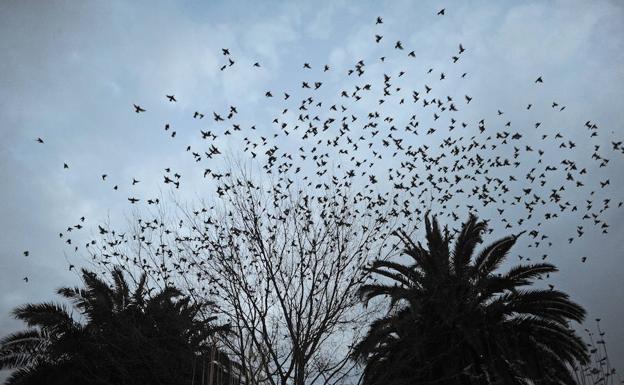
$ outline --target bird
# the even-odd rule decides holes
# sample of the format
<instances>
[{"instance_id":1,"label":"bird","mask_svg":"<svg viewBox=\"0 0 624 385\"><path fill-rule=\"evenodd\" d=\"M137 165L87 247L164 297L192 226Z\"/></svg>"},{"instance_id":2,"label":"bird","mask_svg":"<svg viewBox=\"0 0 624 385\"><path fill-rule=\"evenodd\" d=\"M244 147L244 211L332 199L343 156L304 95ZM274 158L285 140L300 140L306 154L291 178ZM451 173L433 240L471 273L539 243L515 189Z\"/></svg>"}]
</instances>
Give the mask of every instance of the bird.
<instances>
[{"instance_id":1,"label":"bird","mask_svg":"<svg viewBox=\"0 0 624 385\"><path fill-rule=\"evenodd\" d=\"M63 168L65 169L69 169L69 165L66 163L64 163Z\"/></svg>"},{"instance_id":2,"label":"bird","mask_svg":"<svg viewBox=\"0 0 624 385\"><path fill-rule=\"evenodd\" d=\"M438 11L437 15L444 15L445 13L445 8L442 8L442 9Z\"/></svg>"},{"instance_id":3,"label":"bird","mask_svg":"<svg viewBox=\"0 0 624 385\"><path fill-rule=\"evenodd\" d=\"M38 143L43 144L44 142L42 138L38 137L36 140Z\"/></svg>"},{"instance_id":4,"label":"bird","mask_svg":"<svg viewBox=\"0 0 624 385\"><path fill-rule=\"evenodd\" d=\"M543 81L542 76L539 76L535 81L535 83L543 83Z\"/></svg>"},{"instance_id":5,"label":"bird","mask_svg":"<svg viewBox=\"0 0 624 385\"><path fill-rule=\"evenodd\" d=\"M138 105L134 104L133 104L135 111L137 114L143 112L147 111Z\"/></svg>"},{"instance_id":6,"label":"bird","mask_svg":"<svg viewBox=\"0 0 624 385\"><path fill-rule=\"evenodd\" d=\"M26 257L30 256L29 255L29 251L27 250L23 252L23 255Z\"/></svg>"},{"instance_id":7,"label":"bird","mask_svg":"<svg viewBox=\"0 0 624 385\"><path fill-rule=\"evenodd\" d=\"M130 197L129 199L128 197L128 201L132 204L134 204L138 202L139 200L139 199L132 197Z\"/></svg>"},{"instance_id":8,"label":"bird","mask_svg":"<svg viewBox=\"0 0 624 385\"><path fill-rule=\"evenodd\" d=\"M28 277L24 277L23 280L23 282L24 280L27 284L29 280Z\"/></svg>"},{"instance_id":9,"label":"bird","mask_svg":"<svg viewBox=\"0 0 624 385\"><path fill-rule=\"evenodd\" d=\"M376 23L374 24L382 24L383 22L382 17L379 17L379 15L376 19Z\"/></svg>"},{"instance_id":10,"label":"bird","mask_svg":"<svg viewBox=\"0 0 624 385\"><path fill-rule=\"evenodd\" d=\"M177 98L176 100L175 95L166 95L166 96L170 102L177 102Z\"/></svg>"}]
</instances>

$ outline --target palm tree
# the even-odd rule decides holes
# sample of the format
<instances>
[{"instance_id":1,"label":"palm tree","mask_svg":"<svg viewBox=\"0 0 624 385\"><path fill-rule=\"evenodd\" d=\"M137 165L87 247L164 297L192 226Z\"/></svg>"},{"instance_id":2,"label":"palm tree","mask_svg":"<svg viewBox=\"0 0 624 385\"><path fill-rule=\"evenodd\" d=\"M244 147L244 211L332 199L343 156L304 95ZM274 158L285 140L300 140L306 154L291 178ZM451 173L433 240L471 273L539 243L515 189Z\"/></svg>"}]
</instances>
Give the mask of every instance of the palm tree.
<instances>
[{"instance_id":1,"label":"palm tree","mask_svg":"<svg viewBox=\"0 0 624 385\"><path fill-rule=\"evenodd\" d=\"M354 357L365 364L364 384L575 384L572 365L588 361L587 350L581 338L569 328L569 321L581 322L585 315L584 309L570 300L567 294L557 290L527 289L533 280L557 271L554 265L543 263L515 266L502 275L495 273L520 234L508 236L493 243L474 256L476 245L482 242L481 234L488 226L472 214L460 231L453 246L447 229L441 231L436 218L425 217L427 250L419 243L414 243L403 231L397 234L405 247L404 252L412 261L408 264L377 259L368 270L386 281L362 285L360 293L366 303L376 297L389 298L389 309L386 316L373 322L368 333L356 346Z\"/></svg>"},{"instance_id":2,"label":"palm tree","mask_svg":"<svg viewBox=\"0 0 624 385\"><path fill-rule=\"evenodd\" d=\"M211 350L210 337L227 330L227 326L213 326L215 317L201 317L208 304L200 302L193 303L176 288L167 287L150 297L146 287L146 275L142 274L133 292L120 268L112 270L112 287L91 272L82 270L84 288L60 288L57 293L72 303L72 309L56 303L27 304L14 309L15 317L25 322L30 328L10 335L0 341L0 369L16 369L7 381L8 385L27 384L146 384L174 384L192 382L192 367L196 357ZM74 311L82 315L82 320L74 318Z\"/></svg>"}]
</instances>

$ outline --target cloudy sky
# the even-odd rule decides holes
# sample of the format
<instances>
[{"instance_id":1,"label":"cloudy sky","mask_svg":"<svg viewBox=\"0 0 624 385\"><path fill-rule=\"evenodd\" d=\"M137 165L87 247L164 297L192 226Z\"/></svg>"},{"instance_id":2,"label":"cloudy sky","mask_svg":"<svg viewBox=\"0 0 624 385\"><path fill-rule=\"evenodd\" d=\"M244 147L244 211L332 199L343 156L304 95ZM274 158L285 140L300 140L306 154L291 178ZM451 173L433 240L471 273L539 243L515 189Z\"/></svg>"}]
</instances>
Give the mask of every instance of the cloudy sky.
<instances>
[{"instance_id":1,"label":"cloudy sky","mask_svg":"<svg viewBox=\"0 0 624 385\"><path fill-rule=\"evenodd\" d=\"M302 64L308 61L317 72L326 63L333 69L323 76L330 89L342 90L346 72L359 59L373 64L385 51L373 42L376 16L384 16L383 35L388 44L397 40L417 51L418 69L423 76L427 67L444 68L460 42L468 49L461 70L470 74L464 83L448 82L445 91L472 94L476 107L465 113L473 120L498 109L521 112L529 101L539 106L556 100L568 109L554 118L546 106L543 119L577 141L579 158L589 158L592 150L581 127L589 119L601 128L600 144L606 149L624 137L624 3L613 0L518 1L514 2L460 1L195 2L191 1L27 1L4 0L0 2L0 191L0 335L22 327L10 317L9 310L22 303L52 298L53 289L76 281L75 273L67 271L69 263L80 265L83 261L60 241L57 234L86 216L86 233L105 220L123 221L130 213L126 196L157 194L162 187L162 170L168 166L184 175L183 195L196 196L202 194L201 175L184 149L201 141L192 112L226 111L233 104L241 111L244 126L255 124L269 134L271 117L280 107L266 105L264 93L300 89ZM608 212L609 235L592 234L559 252L557 285L588 309L588 320L601 317L614 363L624 371L624 315L623 210ZM596 171L595 181L610 178L609 195L614 202L622 200L622 153L612 153L610 167ZM228 46L237 64L223 71L218 70L226 61L220 51ZM177 131L176 139L163 134L163 122L170 122ZM532 80L542 74L545 87L536 95ZM241 153L240 142L223 143L229 153ZM139 104L148 111L137 117L131 104ZM167 103L163 95L174 93L179 103ZM586 264L579 263L579 255L591 256ZM142 180L130 193L132 178ZM445 17L435 17L438 9L445 7ZM371 65L372 74L386 71ZM107 183L102 183L101 174L108 174ZM43 146L34 140L44 138Z\"/></svg>"}]
</instances>

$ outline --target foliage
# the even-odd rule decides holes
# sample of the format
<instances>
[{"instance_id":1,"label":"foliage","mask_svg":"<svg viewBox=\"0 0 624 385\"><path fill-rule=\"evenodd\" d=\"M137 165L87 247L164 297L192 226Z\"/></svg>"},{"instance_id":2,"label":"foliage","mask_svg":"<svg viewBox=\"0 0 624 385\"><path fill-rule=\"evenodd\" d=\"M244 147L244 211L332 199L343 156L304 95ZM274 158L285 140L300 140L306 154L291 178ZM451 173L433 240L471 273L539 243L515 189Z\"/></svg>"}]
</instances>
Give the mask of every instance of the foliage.
<instances>
[{"instance_id":1,"label":"foliage","mask_svg":"<svg viewBox=\"0 0 624 385\"><path fill-rule=\"evenodd\" d=\"M17 319L24 321L29 328L3 338L0 342L0 369L15 369L7 382L8 385L27 384L173 384L190 383L194 374L193 369L197 356L211 351L210 339L215 333L227 331L228 326L213 326L214 318L202 316L207 307L207 303L193 302L175 287L166 287L151 297L146 284L146 276L142 275L132 292L121 269L117 268L112 271L112 287L92 272L85 270L81 271L85 288L63 287L57 293L71 302L73 308L54 303L26 304L15 309L13 313ZM82 320L74 318L74 312L80 313Z\"/></svg>"},{"instance_id":2,"label":"foliage","mask_svg":"<svg viewBox=\"0 0 624 385\"><path fill-rule=\"evenodd\" d=\"M574 384L573 364L588 362L585 344L569 327L569 321L581 322L585 315L584 309L569 299L567 294L557 290L528 289L533 280L557 271L554 265L544 263L516 266L503 274L495 273L520 235L512 235L499 240L488 246L475 256L475 247L482 242L481 234L488 225L471 215L460 231L453 246L447 229L441 230L435 217L425 219L427 248L413 241L403 233L397 233L405 246L404 254L411 259L411 265L377 259L368 270L387 281L364 284L359 292L366 302L376 297L388 298L390 307L386 316L373 322L368 333L356 347L354 357L365 364L364 384Z\"/></svg>"}]
</instances>

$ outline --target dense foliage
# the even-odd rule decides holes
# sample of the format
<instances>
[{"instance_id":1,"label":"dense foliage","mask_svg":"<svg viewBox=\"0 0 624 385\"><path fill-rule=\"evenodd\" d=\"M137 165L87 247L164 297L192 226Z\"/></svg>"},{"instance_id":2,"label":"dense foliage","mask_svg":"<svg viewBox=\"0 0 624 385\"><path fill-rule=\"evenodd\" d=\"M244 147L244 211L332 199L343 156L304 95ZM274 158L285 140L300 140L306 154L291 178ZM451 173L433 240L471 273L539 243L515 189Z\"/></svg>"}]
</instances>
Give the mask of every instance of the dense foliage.
<instances>
[{"instance_id":1,"label":"dense foliage","mask_svg":"<svg viewBox=\"0 0 624 385\"><path fill-rule=\"evenodd\" d=\"M586 362L588 357L584 343L569 327L569 321L582 322L585 310L570 300L565 293L552 289L528 289L533 280L556 271L555 266L545 263L515 266L503 274L495 273L518 237L514 235L498 240L474 256L475 246L482 242L481 234L486 228L486 223L471 215L458 235L453 247L448 230L441 230L436 219L426 218L426 237L428 248L414 242L403 233L398 234L405 246L405 255L411 259L410 265L377 259L369 270L382 280L363 285L360 292L366 301L379 297L388 298L391 307L386 316L373 322L367 336L358 344L355 356L365 364L364 384L575 384L572 364Z\"/></svg>"},{"instance_id":2,"label":"dense foliage","mask_svg":"<svg viewBox=\"0 0 624 385\"><path fill-rule=\"evenodd\" d=\"M15 369L6 384L175 384L192 383L197 357L206 356L214 346L208 341L218 332L226 331L227 326L213 326L214 317L204 317L207 303L193 302L175 287L166 287L151 297L146 287L146 275L142 276L132 291L121 270L116 268L112 273L113 283L112 287L94 273L82 270L84 288L61 288L57 292L72 303L72 308L54 303L26 304L14 310L14 315L28 325L28 329L10 335L2 339L0 350L0 369ZM80 320L73 316L78 313Z\"/></svg>"}]
</instances>

